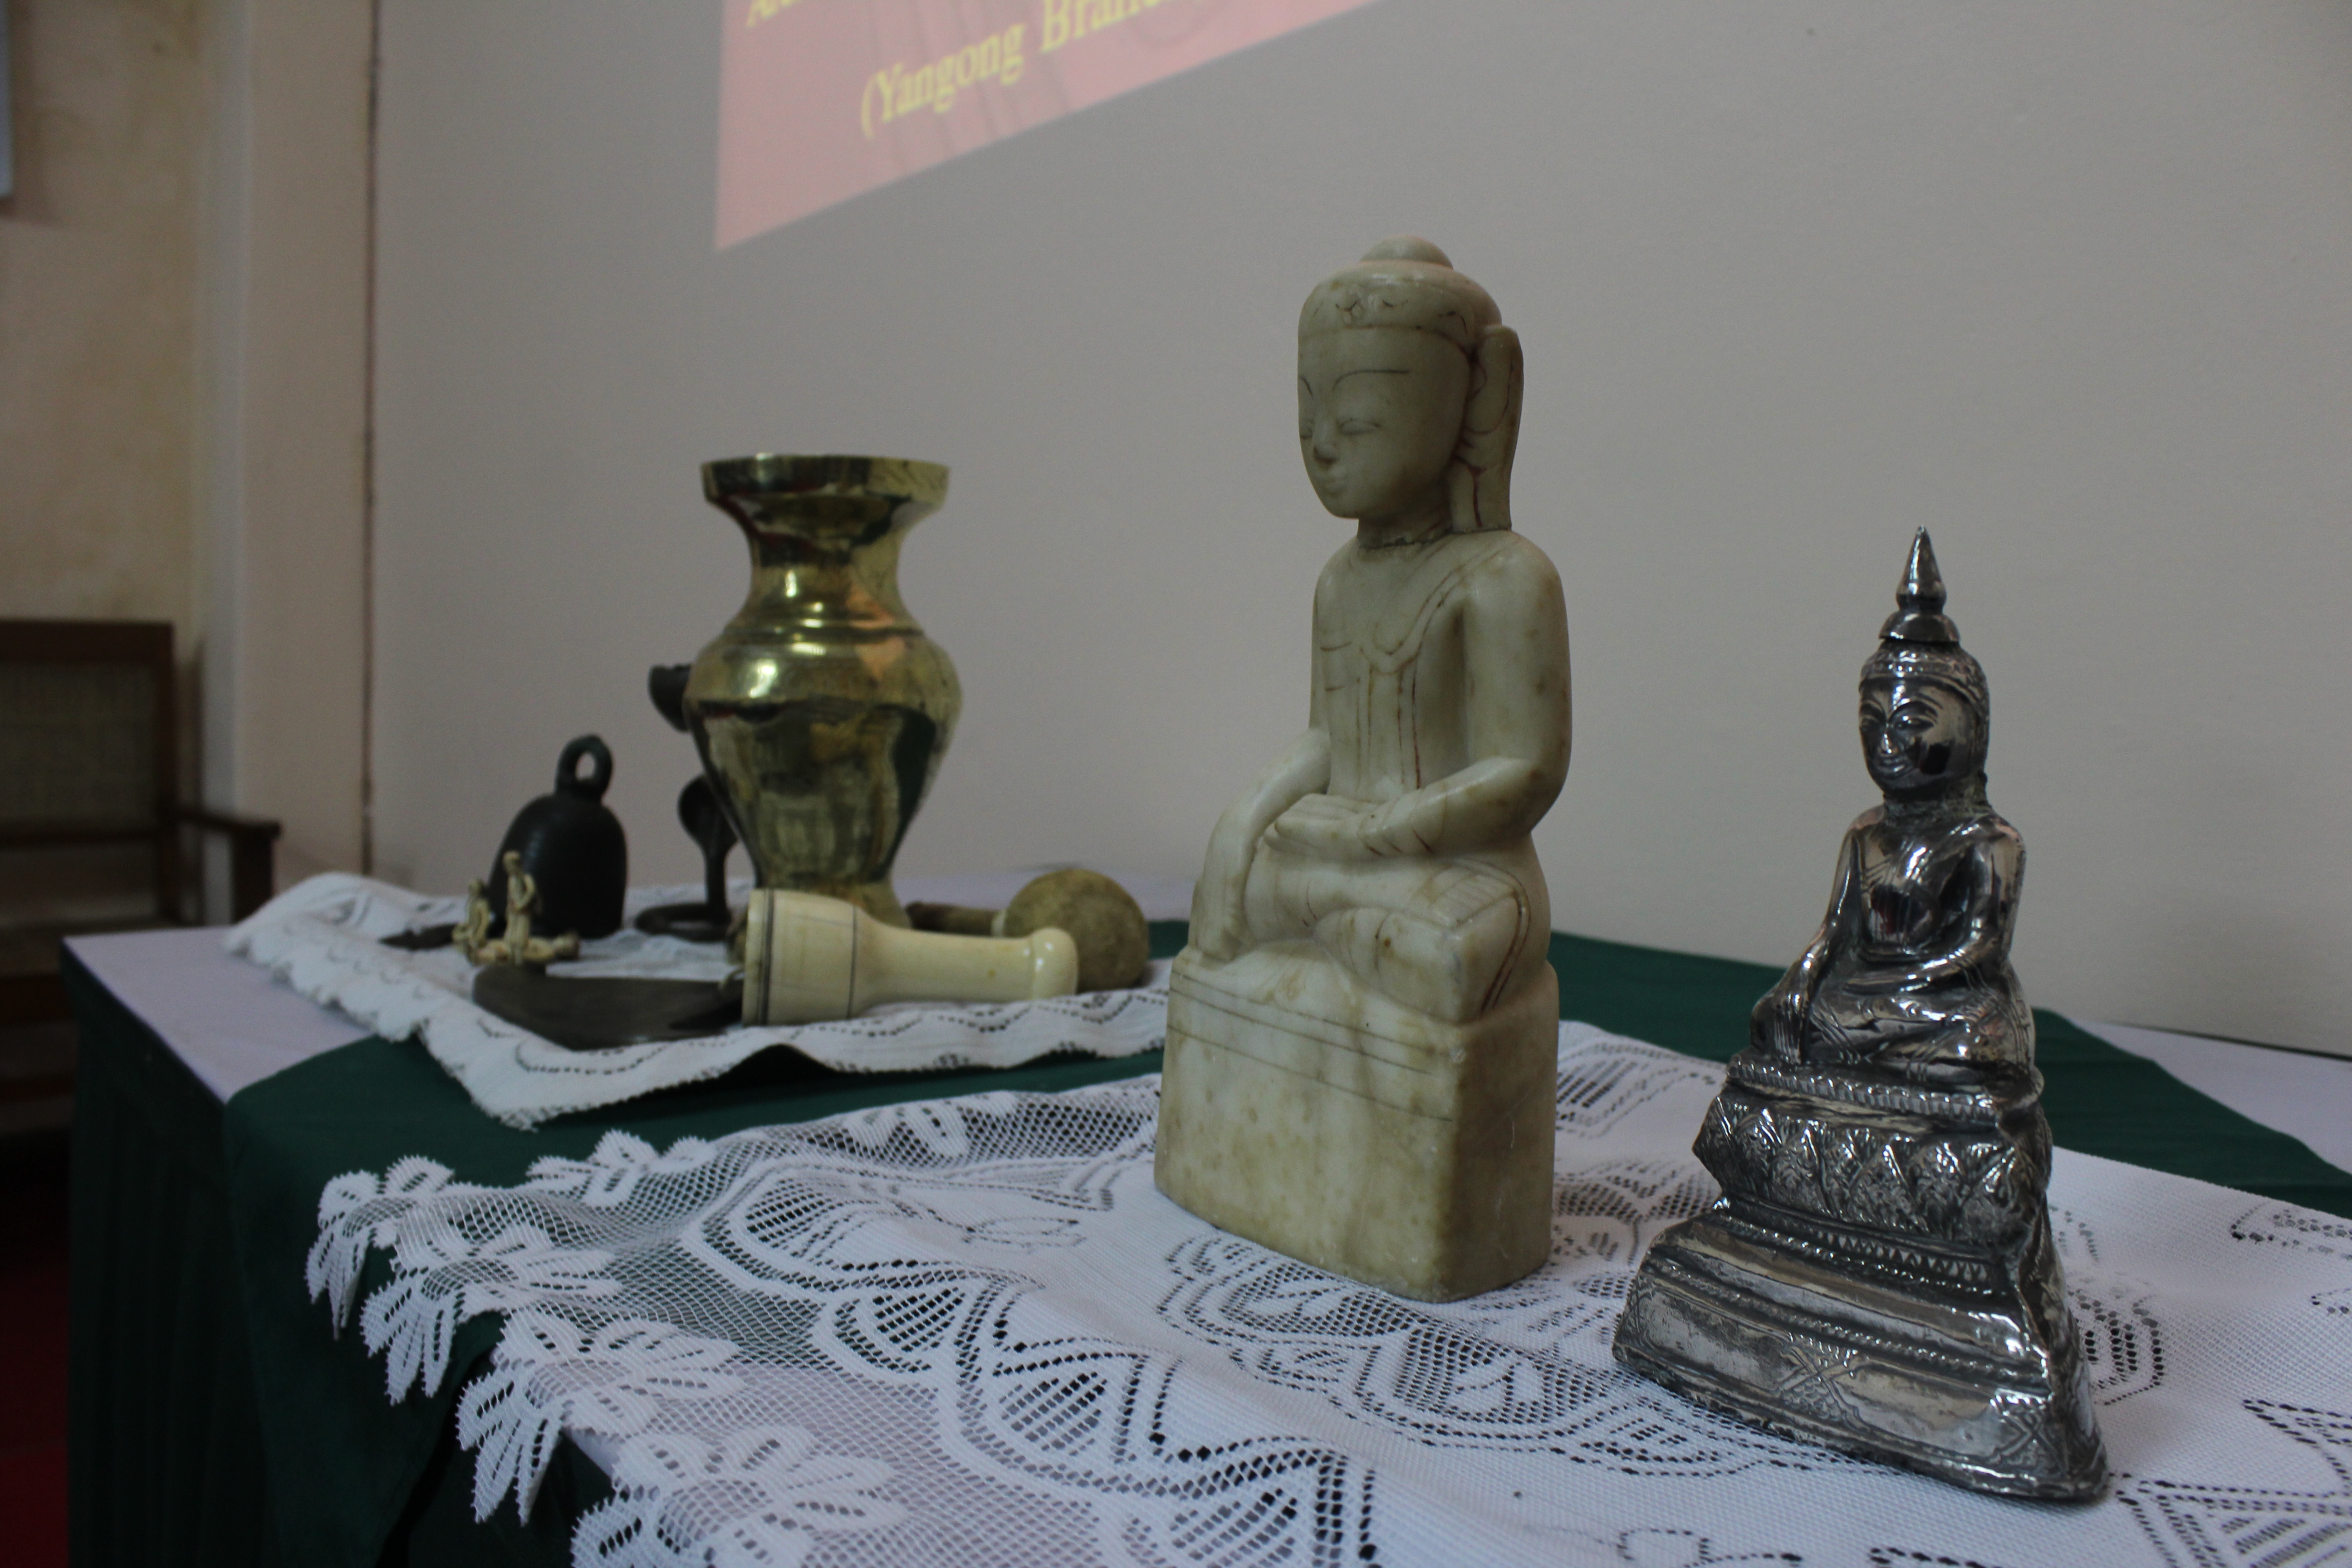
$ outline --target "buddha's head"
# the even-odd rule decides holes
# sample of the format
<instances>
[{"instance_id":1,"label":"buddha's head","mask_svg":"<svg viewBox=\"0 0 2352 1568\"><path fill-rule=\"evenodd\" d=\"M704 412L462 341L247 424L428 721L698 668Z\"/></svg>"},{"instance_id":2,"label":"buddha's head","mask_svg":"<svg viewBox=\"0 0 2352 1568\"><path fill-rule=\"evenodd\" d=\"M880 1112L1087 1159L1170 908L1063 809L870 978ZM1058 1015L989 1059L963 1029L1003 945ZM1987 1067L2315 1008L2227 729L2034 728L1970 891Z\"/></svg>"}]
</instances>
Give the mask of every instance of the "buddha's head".
<instances>
[{"instance_id":1,"label":"buddha's head","mask_svg":"<svg viewBox=\"0 0 2352 1568\"><path fill-rule=\"evenodd\" d=\"M1374 520L1441 512L1455 533L1509 527L1508 475L1517 438L1523 376L1519 342L1481 286L1454 269L1444 252L1425 240L1402 236L1375 246L1360 263L1334 274L1309 295L1298 325L1301 453L1319 500L1337 517Z\"/></svg>"},{"instance_id":2,"label":"buddha's head","mask_svg":"<svg viewBox=\"0 0 2352 1568\"><path fill-rule=\"evenodd\" d=\"M1958 628L1942 612L1946 595L1927 533L1923 528L1916 534L1898 596L1898 609L1882 629L1882 642L1861 671L1860 735L1872 778L1891 799L1918 799L1956 793L1982 778L1989 734L1989 694L1982 667L1959 646Z\"/></svg>"}]
</instances>

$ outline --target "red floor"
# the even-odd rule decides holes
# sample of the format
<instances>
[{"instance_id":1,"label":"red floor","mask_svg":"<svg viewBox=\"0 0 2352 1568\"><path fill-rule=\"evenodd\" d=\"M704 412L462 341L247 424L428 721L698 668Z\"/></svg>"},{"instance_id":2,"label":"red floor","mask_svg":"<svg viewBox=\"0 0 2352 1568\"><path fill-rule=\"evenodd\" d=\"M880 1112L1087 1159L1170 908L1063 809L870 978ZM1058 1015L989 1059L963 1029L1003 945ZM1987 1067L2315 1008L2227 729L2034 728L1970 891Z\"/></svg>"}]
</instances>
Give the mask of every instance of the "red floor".
<instances>
[{"instance_id":1,"label":"red floor","mask_svg":"<svg viewBox=\"0 0 2352 1568\"><path fill-rule=\"evenodd\" d=\"M63 1568L67 1562L66 1453L67 1409L68 1267L65 1144L53 1139L29 1148L0 1148L0 1533L11 1568Z\"/></svg>"}]
</instances>

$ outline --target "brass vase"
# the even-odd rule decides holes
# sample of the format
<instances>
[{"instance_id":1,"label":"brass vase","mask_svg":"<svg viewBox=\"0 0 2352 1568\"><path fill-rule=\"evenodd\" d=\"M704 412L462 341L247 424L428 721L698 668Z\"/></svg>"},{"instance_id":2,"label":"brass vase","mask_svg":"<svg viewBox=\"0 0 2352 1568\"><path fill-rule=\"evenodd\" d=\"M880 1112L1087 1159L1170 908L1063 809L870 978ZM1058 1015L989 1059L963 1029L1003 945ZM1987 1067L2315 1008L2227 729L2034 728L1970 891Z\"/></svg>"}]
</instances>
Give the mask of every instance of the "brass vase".
<instances>
[{"instance_id":1,"label":"brass vase","mask_svg":"<svg viewBox=\"0 0 2352 1568\"><path fill-rule=\"evenodd\" d=\"M962 706L953 664L907 612L897 584L898 562L905 533L944 502L949 469L939 465L885 457L761 455L705 464L705 497L742 528L751 551L752 587L742 607L690 667L683 706L708 773L763 887L843 899L895 925L908 923L888 880L895 857L947 749Z\"/></svg>"}]
</instances>

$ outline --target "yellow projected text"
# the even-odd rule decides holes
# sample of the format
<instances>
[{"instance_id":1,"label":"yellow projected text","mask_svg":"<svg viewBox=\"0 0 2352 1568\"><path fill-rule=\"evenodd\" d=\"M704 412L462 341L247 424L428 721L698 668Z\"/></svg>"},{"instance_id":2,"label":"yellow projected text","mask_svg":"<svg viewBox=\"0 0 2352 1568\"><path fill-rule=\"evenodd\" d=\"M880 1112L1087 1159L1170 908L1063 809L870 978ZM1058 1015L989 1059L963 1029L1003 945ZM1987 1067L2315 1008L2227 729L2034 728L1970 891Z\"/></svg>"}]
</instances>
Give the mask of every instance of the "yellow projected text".
<instances>
[{"instance_id":1,"label":"yellow projected text","mask_svg":"<svg viewBox=\"0 0 2352 1568\"><path fill-rule=\"evenodd\" d=\"M1053 52L1068 43L1128 20L1148 9L1156 8L1162 0L1044 0L1040 46L1042 52Z\"/></svg>"},{"instance_id":2,"label":"yellow projected text","mask_svg":"<svg viewBox=\"0 0 2352 1568\"><path fill-rule=\"evenodd\" d=\"M926 108L943 115L952 108L961 90L991 80L1009 88L1020 79L1025 68L1025 24L1015 24L997 34L909 72L902 63L893 64L869 77L861 97L861 122L866 137L872 139L877 127Z\"/></svg>"}]
</instances>

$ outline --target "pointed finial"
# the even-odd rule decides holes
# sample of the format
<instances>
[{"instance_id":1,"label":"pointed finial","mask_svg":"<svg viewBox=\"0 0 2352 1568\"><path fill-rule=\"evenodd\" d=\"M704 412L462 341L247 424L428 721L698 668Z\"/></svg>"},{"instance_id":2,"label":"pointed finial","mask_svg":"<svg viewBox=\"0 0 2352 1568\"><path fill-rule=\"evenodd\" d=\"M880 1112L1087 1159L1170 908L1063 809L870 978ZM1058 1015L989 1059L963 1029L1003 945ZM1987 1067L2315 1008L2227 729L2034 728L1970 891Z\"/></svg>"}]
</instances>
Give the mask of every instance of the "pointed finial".
<instances>
[{"instance_id":1,"label":"pointed finial","mask_svg":"<svg viewBox=\"0 0 2352 1568\"><path fill-rule=\"evenodd\" d=\"M1898 595L1898 610L1883 625L1881 637L1889 641L1930 644L1956 644L1959 641L1956 625L1942 613L1947 595L1927 530L1923 527L1916 531Z\"/></svg>"},{"instance_id":2,"label":"pointed finial","mask_svg":"<svg viewBox=\"0 0 2352 1568\"><path fill-rule=\"evenodd\" d=\"M1941 611L1946 601L1946 593L1928 532L1924 527L1917 529L1907 563L1903 585L1898 594L1898 603L1903 608Z\"/></svg>"}]
</instances>

